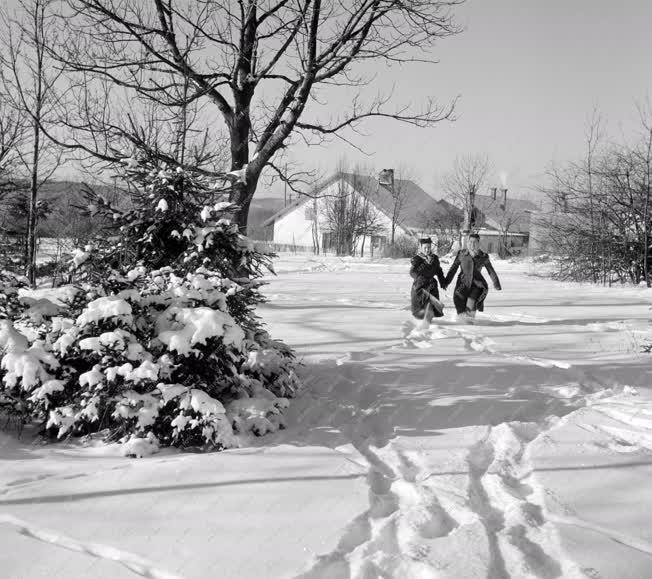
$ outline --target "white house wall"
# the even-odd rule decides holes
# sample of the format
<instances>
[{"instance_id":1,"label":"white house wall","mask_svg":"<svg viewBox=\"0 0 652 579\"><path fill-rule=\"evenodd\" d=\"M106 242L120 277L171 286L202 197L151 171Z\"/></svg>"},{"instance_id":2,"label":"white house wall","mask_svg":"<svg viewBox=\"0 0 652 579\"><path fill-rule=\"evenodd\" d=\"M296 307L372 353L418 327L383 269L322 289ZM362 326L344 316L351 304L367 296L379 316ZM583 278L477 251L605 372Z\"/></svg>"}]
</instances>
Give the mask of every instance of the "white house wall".
<instances>
[{"instance_id":1,"label":"white house wall","mask_svg":"<svg viewBox=\"0 0 652 579\"><path fill-rule=\"evenodd\" d=\"M313 248L313 220L305 216L314 203L311 199L307 200L276 220L274 224L274 243L293 245L298 247ZM321 245L322 234L328 230L325 226L326 217L325 211L327 199L338 194L340 183L336 181L320 193L321 198L317 199L317 209L319 217L317 227L318 238ZM391 218L378 210L379 216L378 222L382 230L377 235L391 236ZM397 227L396 235L407 234L402 228ZM351 192L353 188L345 181L343 185ZM360 253L362 240L359 240L356 252ZM369 248L369 239L365 243L365 253ZM359 195L353 191L352 195Z\"/></svg>"},{"instance_id":2,"label":"white house wall","mask_svg":"<svg viewBox=\"0 0 652 579\"><path fill-rule=\"evenodd\" d=\"M312 231L312 221L305 218L306 209L309 205L310 201L299 205L274 222L273 242L283 244L295 245L299 247L305 247L312 248L313 244Z\"/></svg>"}]
</instances>

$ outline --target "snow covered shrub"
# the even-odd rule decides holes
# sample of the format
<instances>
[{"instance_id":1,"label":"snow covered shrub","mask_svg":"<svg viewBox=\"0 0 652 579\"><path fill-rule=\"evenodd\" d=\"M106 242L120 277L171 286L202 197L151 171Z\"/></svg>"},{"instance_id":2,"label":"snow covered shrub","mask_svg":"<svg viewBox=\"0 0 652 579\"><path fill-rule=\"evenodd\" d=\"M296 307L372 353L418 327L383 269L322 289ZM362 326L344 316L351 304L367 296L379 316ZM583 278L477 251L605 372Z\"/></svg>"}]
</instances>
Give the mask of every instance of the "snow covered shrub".
<instances>
[{"instance_id":1,"label":"snow covered shrub","mask_svg":"<svg viewBox=\"0 0 652 579\"><path fill-rule=\"evenodd\" d=\"M0 270L0 319L8 318L13 319L22 311L23 307L18 298L19 289L28 286L27 279L23 277L6 270Z\"/></svg>"},{"instance_id":2,"label":"snow covered shrub","mask_svg":"<svg viewBox=\"0 0 652 579\"><path fill-rule=\"evenodd\" d=\"M384 257L400 258L413 257L418 250L418 244L416 239L412 237L403 235L397 236L393 245L387 245L384 249Z\"/></svg>"},{"instance_id":3,"label":"snow covered shrub","mask_svg":"<svg viewBox=\"0 0 652 579\"><path fill-rule=\"evenodd\" d=\"M233 208L228 202L213 201L214 194L203 178L180 170L173 171L142 164L130 168L130 178L139 188L133 196L133 208L123 212L96 198L95 209L110 219L113 231L74 253L73 260L81 284L66 312L48 311L38 320L15 316L0 329L0 350L5 351L2 361L3 389L24 392L33 416L44 421L47 430L60 437L69 434L86 434L107 429L112 437L128 441L126 454L140 456L159 444L221 448L237 445L237 434L264 434L284 426L281 413L298 387L294 355L287 346L270 338L255 314L255 306L263 299L259 290L264 269L271 266L271 255L260 253L226 217ZM29 338L18 330L20 322L29 325Z\"/></svg>"}]
</instances>

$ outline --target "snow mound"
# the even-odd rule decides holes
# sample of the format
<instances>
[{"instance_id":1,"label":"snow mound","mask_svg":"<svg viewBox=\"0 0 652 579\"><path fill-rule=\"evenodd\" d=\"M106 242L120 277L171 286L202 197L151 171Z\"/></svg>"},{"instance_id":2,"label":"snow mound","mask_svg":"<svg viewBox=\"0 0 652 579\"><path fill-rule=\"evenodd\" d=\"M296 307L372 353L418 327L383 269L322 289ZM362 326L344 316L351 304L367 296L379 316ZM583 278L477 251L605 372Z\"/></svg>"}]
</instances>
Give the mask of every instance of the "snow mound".
<instances>
[{"instance_id":1,"label":"snow mound","mask_svg":"<svg viewBox=\"0 0 652 579\"><path fill-rule=\"evenodd\" d=\"M252 432L257 436L262 436L268 433L272 433L285 427L285 422L281 412L288 407L290 402L285 398L277 398L273 393L261 388L257 397L245 398L233 401L227 405L226 411L236 433Z\"/></svg>"},{"instance_id":2,"label":"snow mound","mask_svg":"<svg viewBox=\"0 0 652 579\"><path fill-rule=\"evenodd\" d=\"M123 445L122 450L122 454L127 457L137 458L141 458L153 455L160 451L159 443L155 436L150 432L146 437L139 437L132 435Z\"/></svg>"}]
</instances>

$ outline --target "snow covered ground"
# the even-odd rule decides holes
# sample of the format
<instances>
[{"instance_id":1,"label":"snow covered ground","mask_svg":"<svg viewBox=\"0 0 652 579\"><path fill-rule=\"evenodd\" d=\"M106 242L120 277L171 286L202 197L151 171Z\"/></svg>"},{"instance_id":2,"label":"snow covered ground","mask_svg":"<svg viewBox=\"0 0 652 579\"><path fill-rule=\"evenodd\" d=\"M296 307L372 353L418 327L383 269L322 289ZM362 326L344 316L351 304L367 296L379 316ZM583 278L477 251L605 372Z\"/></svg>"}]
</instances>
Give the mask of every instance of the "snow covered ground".
<instances>
[{"instance_id":1,"label":"snow covered ground","mask_svg":"<svg viewBox=\"0 0 652 579\"><path fill-rule=\"evenodd\" d=\"M393 578L652 578L652 487L652 354L638 353L652 333L649 320L652 294L642 288L604 288L554 282L533 275L533 264L495 261L505 291L489 293L486 312L472 325L458 325L450 311L427 331L415 329L407 307L410 282L407 261L376 261L283 255L268 288L269 303L260 309L274 334L294 346L302 356L305 393L290 406L287 429L240 449L205 456L167 451L145 459L124 459L116 447L65 445L41 446L0 433L0 569L7 578L83 577L356 579Z\"/></svg>"}]
</instances>

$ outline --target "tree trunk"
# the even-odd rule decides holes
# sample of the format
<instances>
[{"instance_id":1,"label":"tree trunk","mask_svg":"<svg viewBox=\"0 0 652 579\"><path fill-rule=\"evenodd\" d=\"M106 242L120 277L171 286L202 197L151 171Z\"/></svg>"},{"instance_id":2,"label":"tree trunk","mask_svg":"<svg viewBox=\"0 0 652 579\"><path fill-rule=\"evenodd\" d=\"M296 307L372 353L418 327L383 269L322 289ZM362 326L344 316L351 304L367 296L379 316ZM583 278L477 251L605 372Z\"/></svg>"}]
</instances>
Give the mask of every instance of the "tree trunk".
<instances>
[{"instance_id":1,"label":"tree trunk","mask_svg":"<svg viewBox=\"0 0 652 579\"><path fill-rule=\"evenodd\" d=\"M38 186L38 164L40 140L40 131L38 121L33 122L34 138L32 165L30 188L30 198L27 231L27 255L26 272L29 283L32 288L36 288L36 236L37 214Z\"/></svg>"},{"instance_id":2,"label":"tree trunk","mask_svg":"<svg viewBox=\"0 0 652 579\"><path fill-rule=\"evenodd\" d=\"M251 202L250 187L243 183L234 183L230 196L230 201L240 207L235 214L233 221L238 225L240 232L245 236L247 232L248 218L248 214Z\"/></svg>"},{"instance_id":3,"label":"tree trunk","mask_svg":"<svg viewBox=\"0 0 652 579\"><path fill-rule=\"evenodd\" d=\"M643 260L643 269L647 288L651 287L652 281L649 274L648 261L650 239L649 236L649 209L651 188L652 170L652 129L648 133L648 138L646 162L646 194L644 208L644 237Z\"/></svg>"},{"instance_id":4,"label":"tree trunk","mask_svg":"<svg viewBox=\"0 0 652 579\"><path fill-rule=\"evenodd\" d=\"M236 102L234 118L230 127L231 155L231 171L241 171L246 168L245 173L238 182L233 184L229 200L240 207L233 221L238 224L241 233L246 235L247 229L249 208L254 194L260 173L260 168L256 171L249 167L249 140L251 129L251 125L249 113L249 104L251 95L243 91L234 92L234 97Z\"/></svg>"},{"instance_id":5,"label":"tree trunk","mask_svg":"<svg viewBox=\"0 0 652 579\"><path fill-rule=\"evenodd\" d=\"M247 174L246 179L246 183L241 182L233 183L229 201L239 206L239 209L234 216L233 220L238 226L240 231L243 235L247 235L248 216L252 199L257 187L258 175Z\"/></svg>"}]
</instances>

